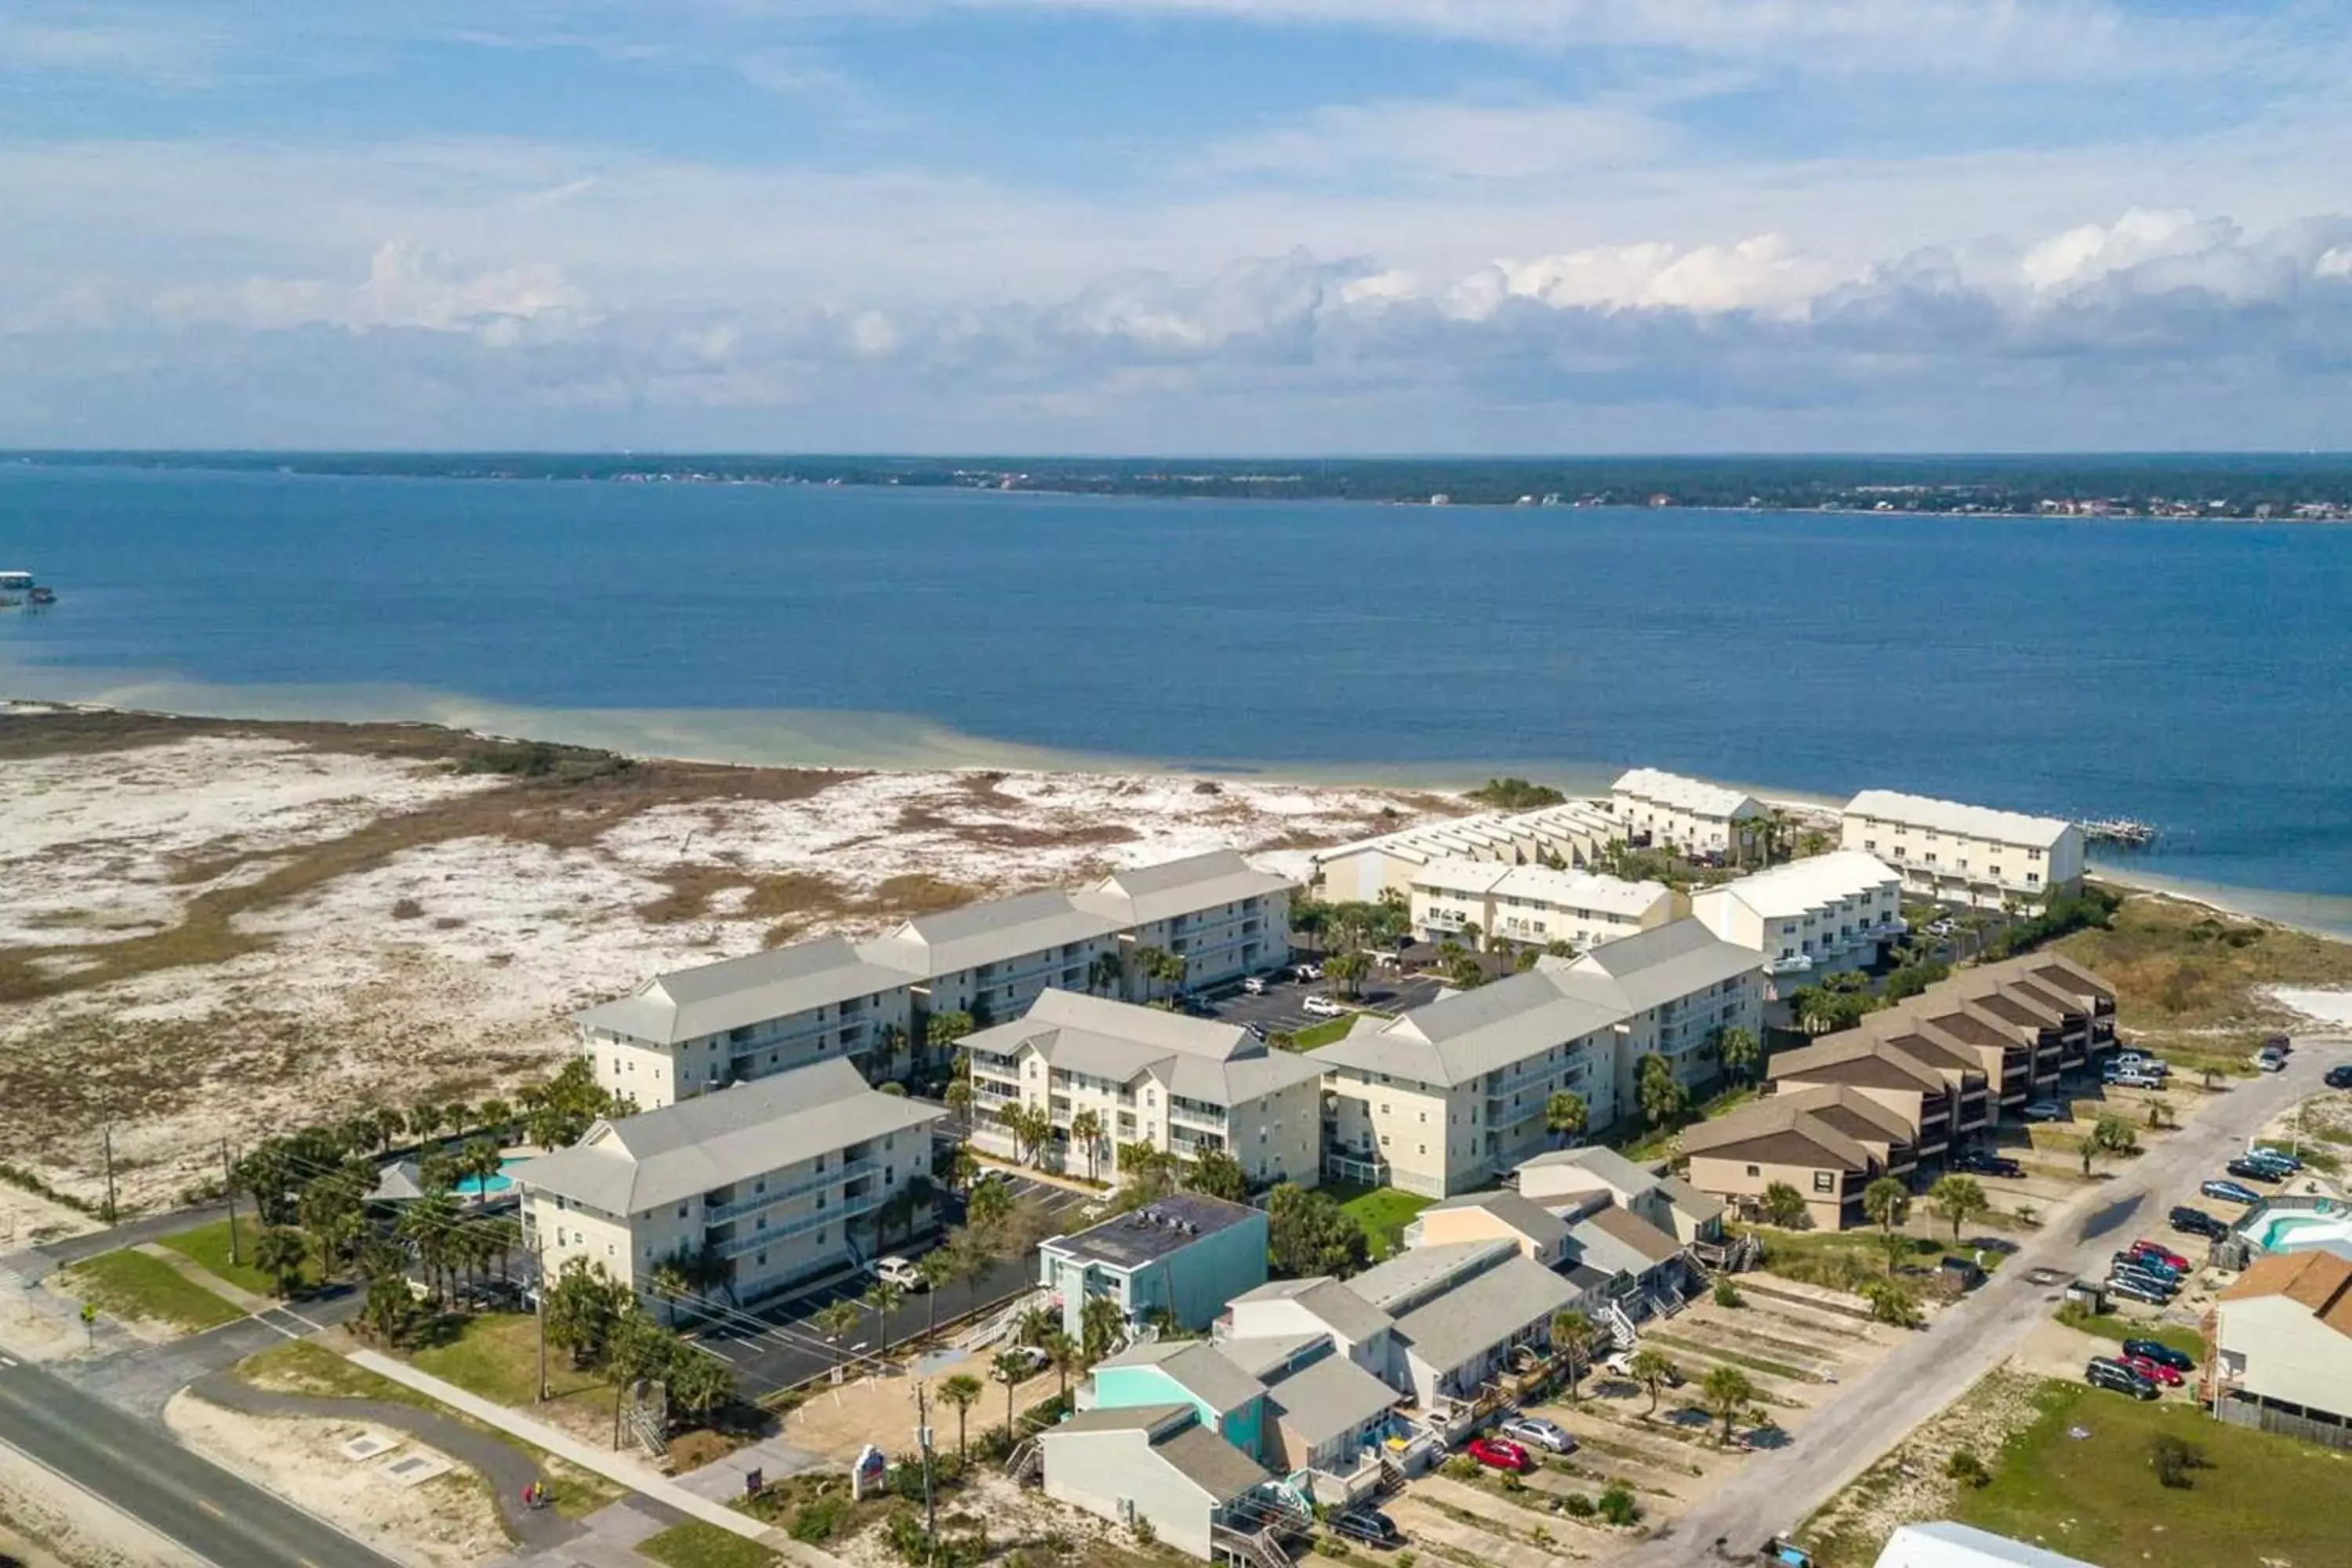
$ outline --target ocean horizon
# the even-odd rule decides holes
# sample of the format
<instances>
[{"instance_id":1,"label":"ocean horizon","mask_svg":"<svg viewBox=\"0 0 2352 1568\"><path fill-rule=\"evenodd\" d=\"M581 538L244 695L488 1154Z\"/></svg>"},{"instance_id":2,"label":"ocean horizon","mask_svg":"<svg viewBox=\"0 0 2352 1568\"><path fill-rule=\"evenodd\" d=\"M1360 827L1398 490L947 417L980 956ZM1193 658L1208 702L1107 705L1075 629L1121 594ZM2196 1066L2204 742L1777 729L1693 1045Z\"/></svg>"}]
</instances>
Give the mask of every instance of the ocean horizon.
<instances>
[{"instance_id":1,"label":"ocean horizon","mask_svg":"<svg viewBox=\"0 0 2352 1568\"><path fill-rule=\"evenodd\" d=\"M0 614L0 695L235 717L426 721L638 752L777 765L1171 771L1452 788L1511 773L1588 793L1629 764L1664 766L1787 798L1830 802L1874 785L2069 816L2135 816L2160 827L2153 848L2098 855L2100 868L2273 918L2352 934L2352 742L2332 721L2352 658L2352 533L2300 526L1589 509L1457 510L1333 501L1201 501L854 488L651 486L109 468L0 468L0 565L36 569L60 603Z\"/></svg>"}]
</instances>

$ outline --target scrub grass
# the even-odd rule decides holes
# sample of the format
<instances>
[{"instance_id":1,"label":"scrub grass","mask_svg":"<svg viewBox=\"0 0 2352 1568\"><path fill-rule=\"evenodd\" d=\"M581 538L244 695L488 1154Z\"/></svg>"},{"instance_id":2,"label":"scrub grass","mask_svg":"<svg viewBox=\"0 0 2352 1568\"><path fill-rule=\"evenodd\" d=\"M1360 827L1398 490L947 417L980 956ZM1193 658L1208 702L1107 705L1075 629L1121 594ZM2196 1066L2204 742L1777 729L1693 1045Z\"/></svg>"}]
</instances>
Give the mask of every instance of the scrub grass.
<instances>
[{"instance_id":1,"label":"scrub grass","mask_svg":"<svg viewBox=\"0 0 2352 1568\"><path fill-rule=\"evenodd\" d=\"M163 1321L195 1333L239 1321L247 1315L242 1309L184 1277L166 1262L136 1250L127 1249L97 1256L73 1267L65 1276L68 1288L84 1301L120 1318Z\"/></svg>"},{"instance_id":2,"label":"scrub grass","mask_svg":"<svg viewBox=\"0 0 2352 1568\"><path fill-rule=\"evenodd\" d=\"M227 1220L156 1238L161 1245L186 1258L217 1278L264 1297L277 1296L276 1278L250 1262L260 1228L249 1215L237 1220L240 1262L231 1262ZM318 1285L320 1278L315 1257L306 1258L297 1280L297 1290Z\"/></svg>"},{"instance_id":3,"label":"scrub grass","mask_svg":"<svg viewBox=\"0 0 2352 1568\"><path fill-rule=\"evenodd\" d=\"M1341 1209L1356 1220L1370 1240L1371 1257L1376 1261L1394 1255L1402 1247L1402 1232L1410 1221L1435 1200L1389 1187L1368 1187L1360 1184L1326 1182L1321 1190L1339 1202Z\"/></svg>"}]
</instances>

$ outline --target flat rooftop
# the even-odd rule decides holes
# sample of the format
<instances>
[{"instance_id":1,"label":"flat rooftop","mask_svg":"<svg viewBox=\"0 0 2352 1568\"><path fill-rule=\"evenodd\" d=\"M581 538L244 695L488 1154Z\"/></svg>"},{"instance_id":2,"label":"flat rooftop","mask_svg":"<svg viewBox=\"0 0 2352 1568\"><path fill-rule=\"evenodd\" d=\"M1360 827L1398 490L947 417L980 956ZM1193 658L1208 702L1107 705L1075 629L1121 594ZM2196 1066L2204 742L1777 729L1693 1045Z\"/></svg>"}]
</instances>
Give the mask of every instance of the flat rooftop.
<instances>
[{"instance_id":1,"label":"flat rooftop","mask_svg":"<svg viewBox=\"0 0 2352 1568\"><path fill-rule=\"evenodd\" d=\"M1251 1220L1258 1212L1246 1205L1191 1193L1177 1193L1126 1214L1114 1216L1080 1232L1046 1241L1045 1249L1085 1262L1129 1271L1171 1255L1203 1238Z\"/></svg>"}]
</instances>

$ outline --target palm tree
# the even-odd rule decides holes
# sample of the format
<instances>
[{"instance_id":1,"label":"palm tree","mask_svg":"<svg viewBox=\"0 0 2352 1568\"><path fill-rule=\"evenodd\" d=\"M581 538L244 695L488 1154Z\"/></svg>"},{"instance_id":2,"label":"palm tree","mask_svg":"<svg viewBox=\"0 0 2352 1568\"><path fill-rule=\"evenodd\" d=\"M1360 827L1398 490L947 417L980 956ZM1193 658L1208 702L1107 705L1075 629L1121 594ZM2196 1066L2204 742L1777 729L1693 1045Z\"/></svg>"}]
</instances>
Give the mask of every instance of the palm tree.
<instances>
[{"instance_id":1,"label":"palm tree","mask_svg":"<svg viewBox=\"0 0 2352 1568\"><path fill-rule=\"evenodd\" d=\"M970 1129L975 1096L973 1086L968 1078L960 1076L950 1079L943 1093L943 1101L965 1129Z\"/></svg>"},{"instance_id":2,"label":"palm tree","mask_svg":"<svg viewBox=\"0 0 2352 1568\"><path fill-rule=\"evenodd\" d=\"M460 1218L455 1203L445 1191L409 1202L395 1227L396 1233L412 1245L429 1289L439 1298L442 1274L451 1261L446 1238L455 1232Z\"/></svg>"},{"instance_id":3,"label":"palm tree","mask_svg":"<svg viewBox=\"0 0 2352 1568\"><path fill-rule=\"evenodd\" d=\"M276 1292L281 1299L290 1297L293 1287L310 1253L309 1244L301 1231L291 1227L271 1226L263 1229L256 1241L254 1251L255 1266L273 1276Z\"/></svg>"},{"instance_id":4,"label":"palm tree","mask_svg":"<svg viewBox=\"0 0 2352 1568\"><path fill-rule=\"evenodd\" d=\"M716 1358L698 1348L673 1355L664 1370L667 1394L673 1405L682 1405L698 1418L706 1418L711 1406L733 1395L734 1377Z\"/></svg>"},{"instance_id":5,"label":"palm tree","mask_svg":"<svg viewBox=\"0 0 2352 1568\"><path fill-rule=\"evenodd\" d=\"M1717 1051L1722 1065L1739 1082L1747 1081L1749 1069L1756 1065L1761 1055L1760 1043L1753 1031L1742 1026L1733 1025L1721 1029L1717 1043Z\"/></svg>"},{"instance_id":6,"label":"palm tree","mask_svg":"<svg viewBox=\"0 0 2352 1568\"><path fill-rule=\"evenodd\" d=\"M1099 953L1090 962L1087 971L1087 987L1090 992L1110 993L1122 984L1125 977L1125 965L1120 956L1115 952Z\"/></svg>"},{"instance_id":7,"label":"palm tree","mask_svg":"<svg viewBox=\"0 0 2352 1568\"><path fill-rule=\"evenodd\" d=\"M938 1303L940 1293L950 1286L966 1277L966 1258L961 1248L952 1244L942 1244L924 1255L917 1264L917 1270L924 1281L927 1304L927 1335L936 1332Z\"/></svg>"},{"instance_id":8,"label":"palm tree","mask_svg":"<svg viewBox=\"0 0 2352 1568\"><path fill-rule=\"evenodd\" d=\"M667 1304L669 1328L676 1330L679 1300L692 1290L691 1265L682 1247L656 1265L650 1280L652 1293Z\"/></svg>"},{"instance_id":9,"label":"palm tree","mask_svg":"<svg viewBox=\"0 0 2352 1568\"><path fill-rule=\"evenodd\" d=\"M1070 1373L1084 1364L1086 1353L1079 1342L1066 1332L1056 1330L1047 1337L1043 1346L1059 1374L1059 1394L1064 1399L1068 1396Z\"/></svg>"},{"instance_id":10,"label":"palm tree","mask_svg":"<svg viewBox=\"0 0 2352 1568\"><path fill-rule=\"evenodd\" d=\"M502 1136L510 1130L515 1120L515 1111L511 1103L503 1098L492 1098L483 1101L478 1110L482 1130L494 1135Z\"/></svg>"},{"instance_id":11,"label":"palm tree","mask_svg":"<svg viewBox=\"0 0 2352 1568\"><path fill-rule=\"evenodd\" d=\"M1942 1176L1933 1184L1928 1194L1929 1205L1938 1217L1951 1224L1955 1247L1960 1240L1963 1228L1969 1222L1989 1212L1991 1205L1979 1183L1970 1176L1954 1173Z\"/></svg>"},{"instance_id":12,"label":"palm tree","mask_svg":"<svg viewBox=\"0 0 2352 1568\"><path fill-rule=\"evenodd\" d=\"M956 1412L958 1422L958 1458L960 1468L966 1460L966 1426L969 1410L984 1395L984 1385L981 1380L967 1373L956 1373L940 1382L935 1391L940 1400Z\"/></svg>"},{"instance_id":13,"label":"palm tree","mask_svg":"<svg viewBox=\"0 0 2352 1568\"><path fill-rule=\"evenodd\" d=\"M827 1342L837 1345L857 1328L863 1318L856 1303L845 1300L834 1302L812 1314L809 1320L811 1324Z\"/></svg>"},{"instance_id":14,"label":"palm tree","mask_svg":"<svg viewBox=\"0 0 2352 1568\"><path fill-rule=\"evenodd\" d=\"M1100 1361L1113 1352L1128 1327L1125 1312L1117 1300L1106 1296L1097 1296L1087 1299L1081 1312L1081 1336L1087 1360L1090 1363Z\"/></svg>"},{"instance_id":15,"label":"palm tree","mask_svg":"<svg viewBox=\"0 0 2352 1568\"><path fill-rule=\"evenodd\" d=\"M1546 1131L1562 1136L1564 1146L1580 1137L1586 1130L1589 1114L1587 1103L1581 1096L1572 1091L1562 1090L1552 1093L1546 1100L1544 1114Z\"/></svg>"},{"instance_id":16,"label":"palm tree","mask_svg":"<svg viewBox=\"0 0 2352 1568\"><path fill-rule=\"evenodd\" d=\"M1044 1307L1032 1307L1024 1311L1015 1325L1014 1337L1019 1344L1041 1348L1052 1333L1059 1331L1061 1320L1056 1314Z\"/></svg>"},{"instance_id":17,"label":"palm tree","mask_svg":"<svg viewBox=\"0 0 2352 1568\"><path fill-rule=\"evenodd\" d=\"M500 1152L495 1141L484 1138L471 1141L458 1152L458 1164L463 1175L476 1182L478 1197L487 1197L488 1180L499 1175L501 1170Z\"/></svg>"},{"instance_id":18,"label":"palm tree","mask_svg":"<svg viewBox=\"0 0 2352 1568\"><path fill-rule=\"evenodd\" d=\"M1098 1166L1101 1145L1106 1133L1102 1118L1097 1110L1090 1108L1076 1112L1072 1118L1069 1131L1072 1140L1082 1143L1087 1160L1088 1179L1094 1181L1098 1179Z\"/></svg>"},{"instance_id":19,"label":"palm tree","mask_svg":"<svg viewBox=\"0 0 2352 1568\"><path fill-rule=\"evenodd\" d=\"M1014 1350L1009 1348L996 1352L991 1363L991 1377L1005 1385L1007 1404L1006 1433L1008 1443L1013 1442L1015 1436L1013 1403L1016 1387L1026 1374L1031 1363Z\"/></svg>"},{"instance_id":20,"label":"palm tree","mask_svg":"<svg viewBox=\"0 0 2352 1568\"><path fill-rule=\"evenodd\" d=\"M1653 1347L1635 1350L1627 1365L1628 1374L1648 1392L1650 1402L1646 1414L1654 1415L1659 1401L1661 1387L1681 1377L1680 1370L1666 1353Z\"/></svg>"},{"instance_id":21,"label":"palm tree","mask_svg":"<svg viewBox=\"0 0 2352 1568\"><path fill-rule=\"evenodd\" d=\"M1578 1400L1578 1386L1582 1366L1596 1325L1590 1315L1578 1309L1567 1309L1555 1313L1550 1321L1551 1342L1556 1353L1565 1355L1567 1363L1567 1386L1571 1405Z\"/></svg>"},{"instance_id":22,"label":"palm tree","mask_svg":"<svg viewBox=\"0 0 2352 1568\"><path fill-rule=\"evenodd\" d=\"M1701 1387L1705 1406L1723 1419L1723 1442L1727 1445L1732 1436L1734 1422L1739 1413L1754 1406L1758 1402L1758 1390L1744 1372L1737 1366L1723 1364L1711 1369L1702 1381Z\"/></svg>"},{"instance_id":23,"label":"palm tree","mask_svg":"<svg viewBox=\"0 0 2352 1568\"><path fill-rule=\"evenodd\" d=\"M1869 1184L1864 1194L1864 1208L1868 1218L1882 1228L1882 1244L1887 1251L1889 1276L1895 1272L1897 1251L1894 1230L1908 1217L1911 1194L1901 1180L1889 1176L1881 1176Z\"/></svg>"},{"instance_id":24,"label":"palm tree","mask_svg":"<svg viewBox=\"0 0 2352 1568\"><path fill-rule=\"evenodd\" d=\"M889 1316L904 1300L904 1288L887 1280L877 1279L864 1294L862 1300L877 1316L879 1332L878 1354L887 1356L889 1351L890 1336Z\"/></svg>"}]
</instances>

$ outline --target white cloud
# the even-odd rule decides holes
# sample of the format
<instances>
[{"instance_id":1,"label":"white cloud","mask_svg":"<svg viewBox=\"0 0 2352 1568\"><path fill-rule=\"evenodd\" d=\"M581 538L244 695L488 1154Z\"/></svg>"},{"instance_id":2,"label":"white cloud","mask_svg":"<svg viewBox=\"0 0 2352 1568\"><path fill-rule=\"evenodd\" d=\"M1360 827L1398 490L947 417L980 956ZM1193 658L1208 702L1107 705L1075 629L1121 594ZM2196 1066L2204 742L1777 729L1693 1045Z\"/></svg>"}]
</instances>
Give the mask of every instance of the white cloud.
<instances>
[{"instance_id":1,"label":"white cloud","mask_svg":"<svg viewBox=\"0 0 2352 1568\"><path fill-rule=\"evenodd\" d=\"M1784 237L1768 234L1725 245L1683 247L1665 242L1584 249L1523 261L1502 260L1463 279L1446 299L1448 313L1472 320L1486 320L1508 299L1528 299L1557 309L1638 310L1672 309L1704 316L1742 310L1777 318L1801 315L1806 305L1851 276L1844 269L1820 258L1799 253Z\"/></svg>"},{"instance_id":2,"label":"white cloud","mask_svg":"<svg viewBox=\"0 0 2352 1568\"><path fill-rule=\"evenodd\" d=\"M519 341L519 323L572 313L587 303L583 293L567 281L561 269L545 264L468 269L445 256L391 241L373 252L365 279L348 285L313 279L255 278L229 286L205 286L168 290L154 300L154 314L167 322L213 321L268 331L320 323L358 331L408 328L447 332L496 327L493 342L504 344Z\"/></svg>"}]
</instances>

